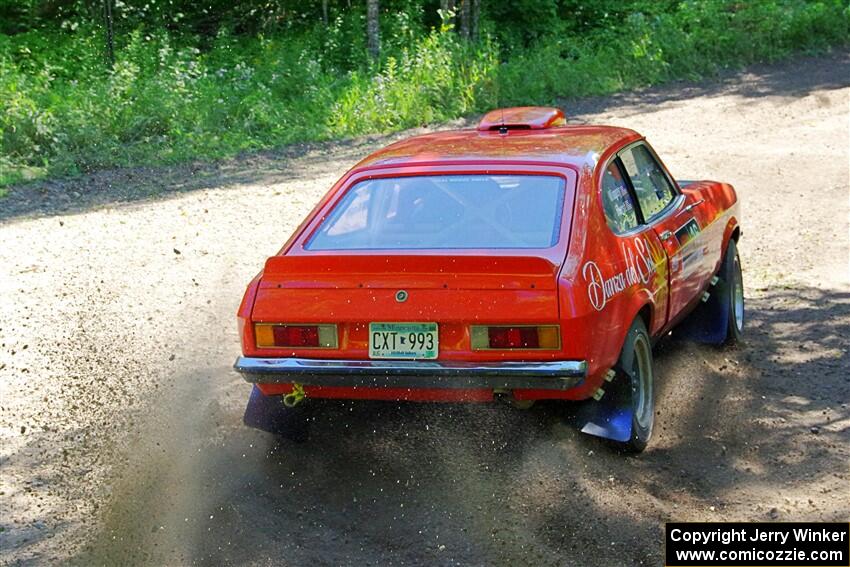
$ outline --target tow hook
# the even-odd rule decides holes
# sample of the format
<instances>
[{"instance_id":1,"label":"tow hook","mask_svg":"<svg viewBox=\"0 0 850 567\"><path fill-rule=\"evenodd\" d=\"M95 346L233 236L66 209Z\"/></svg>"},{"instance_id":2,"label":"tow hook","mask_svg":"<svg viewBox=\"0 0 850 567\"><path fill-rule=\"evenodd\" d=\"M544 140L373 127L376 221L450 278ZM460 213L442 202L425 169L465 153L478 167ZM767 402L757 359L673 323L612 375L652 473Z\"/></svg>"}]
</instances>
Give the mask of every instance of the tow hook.
<instances>
[{"instance_id":1,"label":"tow hook","mask_svg":"<svg viewBox=\"0 0 850 567\"><path fill-rule=\"evenodd\" d=\"M306 398L306 394L303 388L303 386L297 383L293 383L291 392L283 396L283 405L288 408L292 408L299 404Z\"/></svg>"}]
</instances>

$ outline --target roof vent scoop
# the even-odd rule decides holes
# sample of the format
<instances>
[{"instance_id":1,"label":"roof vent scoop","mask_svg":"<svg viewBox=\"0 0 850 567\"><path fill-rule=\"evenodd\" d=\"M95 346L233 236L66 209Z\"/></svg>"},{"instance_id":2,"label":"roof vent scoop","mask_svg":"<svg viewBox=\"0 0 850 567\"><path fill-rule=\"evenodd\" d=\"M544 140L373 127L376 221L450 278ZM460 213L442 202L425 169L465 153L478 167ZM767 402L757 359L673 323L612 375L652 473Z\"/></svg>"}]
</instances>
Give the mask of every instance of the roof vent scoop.
<instances>
[{"instance_id":1,"label":"roof vent scoop","mask_svg":"<svg viewBox=\"0 0 850 567\"><path fill-rule=\"evenodd\" d=\"M514 108L497 109L487 113L480 121L477 128L480 131L498 131L505 134L509 130L537 130L565 126L566 122L565 114L560 109L549 107L512 107Z\"/></svg>"}]
</instances>

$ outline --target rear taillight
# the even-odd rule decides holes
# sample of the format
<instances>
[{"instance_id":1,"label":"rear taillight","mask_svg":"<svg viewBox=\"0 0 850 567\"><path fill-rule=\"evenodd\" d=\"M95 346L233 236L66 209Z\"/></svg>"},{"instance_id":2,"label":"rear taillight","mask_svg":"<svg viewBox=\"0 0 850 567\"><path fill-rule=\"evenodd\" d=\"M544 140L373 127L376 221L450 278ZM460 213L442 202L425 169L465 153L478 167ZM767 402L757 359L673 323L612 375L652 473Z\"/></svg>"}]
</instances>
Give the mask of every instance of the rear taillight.
<instances>
[{"instance_id":1,"label":"rear taillight","mask_svg":"<svg viewBox=\"0 0 850 567\"><path fill-rule=\"evenodd\" d=\"M288 347L293 348L337 348L337 325L305 325L256 323L254 327L257 347L262 348Z\"/></svg>"},{"instance_id":2,"label":"rear taillight","mask_svg":"<svg viewBox=\"0 0 850 567\"><path fill-rule=\"evenodd\" d=\"M528 349L556 350L560 348L560 334L559 327L555 325L534 326L530 325L500 326L479 326L470 326L471 346L473 350Z\"/></svg>"}]
</instances>

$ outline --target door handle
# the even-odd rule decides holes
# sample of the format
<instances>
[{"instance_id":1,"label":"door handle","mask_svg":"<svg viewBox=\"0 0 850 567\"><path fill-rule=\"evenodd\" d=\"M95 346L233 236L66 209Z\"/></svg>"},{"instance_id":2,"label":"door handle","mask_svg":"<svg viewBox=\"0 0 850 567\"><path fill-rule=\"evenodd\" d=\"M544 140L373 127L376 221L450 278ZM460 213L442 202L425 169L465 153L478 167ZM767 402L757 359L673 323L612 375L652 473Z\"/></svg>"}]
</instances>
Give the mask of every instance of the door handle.
<instances>
[{"instance_id":1,"label":"door handle","mask_svg":"<svg viewBox=\"0 0 850 567\"><path fill-rule=\"evenodd\" d=\"M690 211L699 205L705 202L705 199L700 199L682 209L679 213L680 214L686 213Z\"/></svg>"},{"instance_id":2,"label":"door handle","mask_svg":"<svg viewBox=\"0 0 850 567\"><path fill-rule=\"evenodd\" d=\"M673 236L673 233L669 230L665 230L659 234L660 239L664 241L670 240Z\"/></svg>"}]
</instances>

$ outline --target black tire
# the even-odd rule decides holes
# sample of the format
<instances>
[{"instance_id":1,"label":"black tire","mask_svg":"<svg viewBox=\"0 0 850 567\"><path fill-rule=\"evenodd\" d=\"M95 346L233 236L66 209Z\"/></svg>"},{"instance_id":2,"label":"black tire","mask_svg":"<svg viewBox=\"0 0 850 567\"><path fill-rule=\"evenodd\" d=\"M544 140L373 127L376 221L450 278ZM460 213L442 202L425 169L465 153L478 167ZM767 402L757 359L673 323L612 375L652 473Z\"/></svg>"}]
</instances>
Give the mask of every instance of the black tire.
<instances>
[{"instance_id":1,"label":"black tire","mask_svg":"<svg viewBox=\"0 0 850 567\"><path fill-rule=\"evenodd\" d=\"M624 396L623 402L630 404L632 411L631 438L625 442L615 444L623 452L637 453L642 452L647 446L652 434L655 413L653 356L650 337L642 320L639 316L632 324L627 334L619 359L615 368L615 386L619 389L620 395Z\"/></svg>"},{"instance_id":2,"label":"black tire","mask_svg":"<svg viewBox=\"0 0 850 567\"><path fill-rule=\"evenodd\" d=\"M734 345L742 341L745 319L745 303L741 265L735 240L730 240L724 257L720 275L722 282L722 287L721 291L724 295L722 304L727 311L727 325L726 336L723 342L726 345Z\"/></svg>"}]
</instances>

